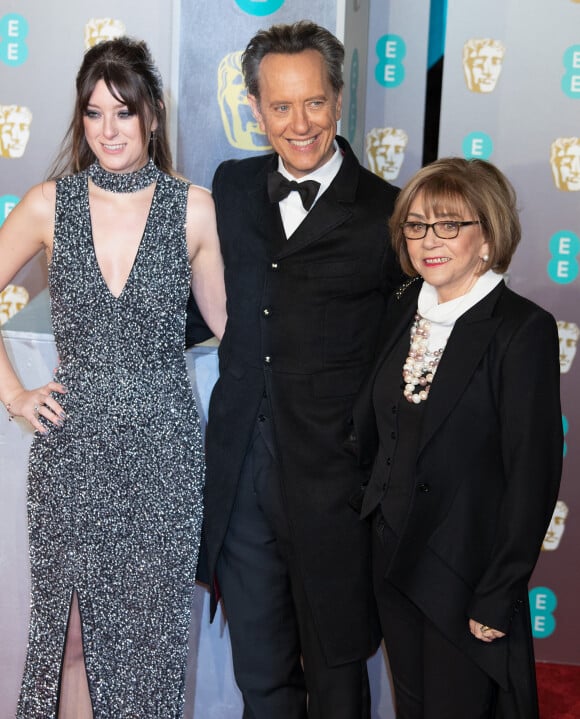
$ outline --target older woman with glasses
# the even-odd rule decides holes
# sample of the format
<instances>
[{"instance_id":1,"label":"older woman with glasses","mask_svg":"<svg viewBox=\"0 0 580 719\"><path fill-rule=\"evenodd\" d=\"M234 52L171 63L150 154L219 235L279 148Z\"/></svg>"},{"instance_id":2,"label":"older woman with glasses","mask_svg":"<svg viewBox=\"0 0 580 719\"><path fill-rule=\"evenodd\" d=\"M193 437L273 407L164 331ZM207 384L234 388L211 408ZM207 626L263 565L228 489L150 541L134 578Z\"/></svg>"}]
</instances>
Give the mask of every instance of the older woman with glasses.
<instances>
[{"instance_id":1,"label":"older woman with glasses","mask_svg":"<svg viewBox=\"0 0 580 719\"><path fill-rule=\"evenodd\" d=\"M557 326L551 314L507 288L503 278L521 236L514 190L502 173L487 161L446 158L421 169L400 192L391 222L392 239L403 268L413 278L392 297L385 335L388 339L355 407L355 425L360 461L370 468L361 514L372 521L374 587L393 680L398 719L538 719L538 710L527 586L556 502L561 472L562 444Z\"/></svg>"}]
</instances>

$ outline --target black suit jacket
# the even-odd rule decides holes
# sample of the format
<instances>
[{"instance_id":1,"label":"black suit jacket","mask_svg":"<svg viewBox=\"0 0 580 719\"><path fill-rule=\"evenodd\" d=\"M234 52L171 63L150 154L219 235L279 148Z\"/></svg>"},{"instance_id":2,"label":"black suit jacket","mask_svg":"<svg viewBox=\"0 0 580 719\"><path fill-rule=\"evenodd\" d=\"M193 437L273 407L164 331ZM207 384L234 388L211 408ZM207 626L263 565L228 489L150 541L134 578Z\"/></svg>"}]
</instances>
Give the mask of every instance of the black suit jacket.
<instances>
[{"instance_id":1,"label":"black suit jacket","mask_svg":"<svg viewBox=\"0 0 580 719\"><path fill-rule=\"evenodd\" d=\"M509 290L503 282L456 322L443 354L426 405L416 464L412 479L416 491L389 573L389 579L413 600L450 640L471 656L502 688L496 717L536 718L532 640L528 601L528 581L538 557L558 493L561 472L563 442L559 387L558 335L554 318L540 307ZM402 333L408 333L415 312L421 281L417 281L392 301L392 310L387 316L387 342L355 405L355 427L362 465L372 468L363 504L363 514L382 502L392 463L384 460L395 457L396 439L379 431L371 398L375 375ZM507 633L507 638L486 644L474 639L467 628L469 617Z\"/></svg>"},{"instance_id":2,"label":"black suit jacket","mask_svg":"<svg viewBox=\"0 0 580 719\"><path fill-rule=\"evenodd\" d=\"M277 168L278 156L272 155L222 163L215 174L213 189L226 280L228 323L219 349L220 376L211 397L206 438L207 474L205 504L205 539L211 577L226 533L241 468L255 424L257 411L265 391L270 399L282 487L294 545L312 612L330 663L343 663L366 656L376 648L379 638L370 583L369 530L348 503L365 476L348 446L353 398L372 363L379 328L388 295L402 278L389 243L387 224L397 190L360 166L346 140L337 139L345 157L337 176L290 239L285 238L278 205L269 203L266 184L268 171Z\"/></svg>"}]
</instances>

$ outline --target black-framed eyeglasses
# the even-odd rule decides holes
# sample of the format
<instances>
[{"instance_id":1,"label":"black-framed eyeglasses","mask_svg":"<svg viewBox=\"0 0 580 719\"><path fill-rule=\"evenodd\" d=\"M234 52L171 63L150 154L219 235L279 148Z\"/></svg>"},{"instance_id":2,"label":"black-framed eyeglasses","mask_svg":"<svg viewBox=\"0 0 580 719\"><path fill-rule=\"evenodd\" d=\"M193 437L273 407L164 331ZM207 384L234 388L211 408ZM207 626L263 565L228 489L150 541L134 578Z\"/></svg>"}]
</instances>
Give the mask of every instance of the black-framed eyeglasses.
<instances>
[{"instance_id":1,"label":"black-framed eyeglasses","mask_svg":"<svg viewBox=\"0 0 580 719\"><path fill-rule=\"evenodd\" d=\"M436 236L441 239L453 239L457 237L462 227L476 224L480 224L480 221L457 221L445 220L433 223L429 223L408 221L401 224L402 231L405 238L409 240L416 240L423 239L426 235L429 228L432 228Z\"/></svg>"}]
</instances>

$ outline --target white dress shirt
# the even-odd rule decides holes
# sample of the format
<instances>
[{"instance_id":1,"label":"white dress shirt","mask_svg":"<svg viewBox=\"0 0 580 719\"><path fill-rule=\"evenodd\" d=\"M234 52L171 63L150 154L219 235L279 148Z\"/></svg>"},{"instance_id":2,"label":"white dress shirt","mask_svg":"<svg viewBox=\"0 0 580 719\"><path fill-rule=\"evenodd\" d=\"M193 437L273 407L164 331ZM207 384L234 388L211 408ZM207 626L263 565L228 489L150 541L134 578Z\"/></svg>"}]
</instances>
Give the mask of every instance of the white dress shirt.
<instances>
[{"instance_id":1,"label":"white dress shirt","mask_svg":"<svg viewBox=\"0 0 580 719\"><path fill-rule=\"evenodd\" d=\"M335 178L342 164L343 155L335 141L334 146L335 151L333 155L324 165L305 176L298 179L290 174L285 168L281 156L278 161L278 171L289 180L294 180L300 182L306 180L315 180L321 184L314 202L313 207ZM286 237L290 237L309 212L304 209L299 192L292 191L284 200L279 202L279 206Z\"/></svg>"}]
</instances>

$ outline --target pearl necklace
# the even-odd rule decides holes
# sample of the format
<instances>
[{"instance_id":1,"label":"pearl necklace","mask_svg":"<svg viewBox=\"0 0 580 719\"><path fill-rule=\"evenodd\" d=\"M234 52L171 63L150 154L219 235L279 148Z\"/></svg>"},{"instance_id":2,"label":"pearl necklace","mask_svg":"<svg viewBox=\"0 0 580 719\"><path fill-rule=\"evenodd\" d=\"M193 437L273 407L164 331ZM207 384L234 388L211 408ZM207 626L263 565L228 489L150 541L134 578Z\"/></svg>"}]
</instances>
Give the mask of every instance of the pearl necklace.
<instances>
[{"instance_id":1,"label":"pearl necklace","mask_svg":"<svg viewBox=\"0 0 580 719\"><path fill-rule=\"evenodd\" d=\"M431 325L430 321L422 317L417 313L410 331L410 346L408 355L403 367L403 377L405 384L403 394L407 401L417 404L427 399L433 379L445 346L433 351L428 350L428 341ZM416 388L420 389L416 392Z\"/></svg>"},{"instance_id":2,"label":"pearl necklace","mask_svg":"<svg viewBox=\"0 0 580 719\"><path fill-rule=\"evenodd\" d=\"M110 192L119 193L130 193L142 190L156 182L159 176L160 172L159 168L155 165L151 158L144 167L136 171L125 173L118 173L107 171L96 161L89 166L87 171L91 179L96 186Z\"/></svg>"}]
</instances>

